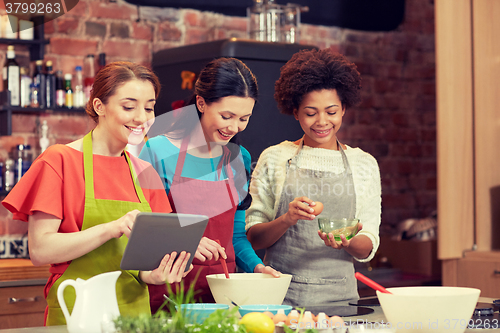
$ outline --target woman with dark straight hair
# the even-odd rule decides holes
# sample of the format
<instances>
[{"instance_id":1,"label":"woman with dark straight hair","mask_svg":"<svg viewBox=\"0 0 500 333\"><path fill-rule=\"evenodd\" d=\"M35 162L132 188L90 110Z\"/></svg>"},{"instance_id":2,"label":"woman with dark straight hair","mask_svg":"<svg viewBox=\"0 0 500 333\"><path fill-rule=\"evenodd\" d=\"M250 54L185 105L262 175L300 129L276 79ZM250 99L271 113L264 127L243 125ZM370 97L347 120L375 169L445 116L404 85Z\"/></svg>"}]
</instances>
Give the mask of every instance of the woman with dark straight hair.
<instances>
[{"instance_id":1,"label":"woman with dark straight hair","mask_svg":"<svg viewBox=\"0 0 500 333\"><path fill-rule=\"evenodd\" d=\"M235 58L220 58L210 62L201 72L195 84L194 95L189 105L168 115L168 120L160 126L165 129L162 134L148 140L139 156L152 164L160 175L174 211L180 213L207 215L209 222L194 258L193 262L195 269L184 278L185 283L194 281L195 277L199 274L195 284L196 297L205 302L214 302L206 278L208 274L224 273L219 258L225 259L230 273L236 272L236 266L247 272L268 273L278 277L279 273L269 267L265 267L252 248L245 235L245 211L251 203L248 187L251 158L247 150L237 143L237 134L246 128L258 96L258 88L256 78L245 64ZM153 313L164 302L163 295L166 289L159 286L150 286L150 296ZM157 125L164 122L157 119Z\"/></svg>"},{"instance_id":2,"label":"woman with dark straight hair","mask_svg":"<svg viewBox=\"0 0 500 333\"><path fill-rule=\"evenodd\" d=\"M150 314L149 297L147 284L162 284L181 281L190 255L182 251L176 261L177 252L165 255L158 268L152 271L128 271L120 269L120 262L138 212L172 212L158 175L150 165L125 151L127 144L137 144L143 140L154 119L154 107L160 88L159 80L149 68L129 62L113 62L101 69L96 76L86 110L97 126L83 138L65 145L57 144L50 147L36 159L28 171L16 185L2 203L9 210L14 214L14 219L28 222L30 259L35 266L49 264L51 274L45 287L44 294L48 304L45 314L45 325L65 325L66 321L57 298L57 290L64 280L79 278L85 280L105 272L122 271L116 283L116 292L120 314L126 316L136 316L143 313ZM65 303L70 310L75 302L75 294L65 293Z\"/></svg>"}]
</instances>

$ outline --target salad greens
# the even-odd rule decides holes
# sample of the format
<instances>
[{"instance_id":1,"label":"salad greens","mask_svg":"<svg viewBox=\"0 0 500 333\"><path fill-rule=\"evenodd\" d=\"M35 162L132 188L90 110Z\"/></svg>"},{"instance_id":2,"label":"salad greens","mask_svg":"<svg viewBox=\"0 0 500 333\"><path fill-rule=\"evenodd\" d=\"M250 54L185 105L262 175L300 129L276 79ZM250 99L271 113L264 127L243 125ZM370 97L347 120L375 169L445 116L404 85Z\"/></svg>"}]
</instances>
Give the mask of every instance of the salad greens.
<instances>
[{"instance_id":1,"label":"salad greens","mask_svg":"<svg viewBox=\"0 0 500 333\"><path fill-rule=\"evenodd\" d=\"M185 294L182 281L180 287L174 294L171 285L167 284L166 290L175 304L166 300L154 316L143 314L136 317L124 316L120 316L113 321L117 332L126 333L185 333L207 333L211 332L230 333L246 333L244 327L238 325L239 318L237 307L227 310L216 310L201 324L190 321L184 310L174 308L176 304L194 303L195 298L194 287L193 283ZM162 311L163 307L168 307L168 311Z\"/></svg>"},{"instance_id":2,"label":"salad greens","mask_svg":"<svg viewBox=\"0 0 500 333\"><path fill-rule=\"evenodd\" d=\"M216 310L205 319L203 323L193 323L186 314L184 310L176 309L175 304L182 304L193 303L195 299L194 284L191 285L185 294L182 281L177 289L174 293L170 284L167 284L166 290L175 303L170 302L166 300L154 316L142 314L136 317L126 316L120 316L114 320L116 332L123 333L228 333L248 333L243 325L239 325L239 321L238 306L228 310ZM298 324L295 330L284 325L284 333L298 333L299 329ZM317 329L308 329L306 330L301 330L301 333L317 333ZM303 315L305 309L298 309L300 312L299 322ZM163 307L168 307L168 311L162 311Z\"/></svg>"}]
</instances>

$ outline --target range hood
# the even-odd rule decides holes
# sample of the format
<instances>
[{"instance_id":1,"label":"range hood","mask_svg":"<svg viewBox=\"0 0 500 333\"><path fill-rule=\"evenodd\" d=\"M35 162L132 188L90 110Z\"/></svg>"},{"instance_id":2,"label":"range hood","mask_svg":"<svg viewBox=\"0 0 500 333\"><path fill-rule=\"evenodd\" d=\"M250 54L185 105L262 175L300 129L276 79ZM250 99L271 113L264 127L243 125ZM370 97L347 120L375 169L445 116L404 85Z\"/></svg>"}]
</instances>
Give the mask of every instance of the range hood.
<instances>
[{"instance_id":1,"label":"range hood","mask_svg":"<svg viewBox=\"0 0 500 333\"><path fill-rule=\"evenodd\" d=\"M289 1L285 0L276 0L275 3L284 5L290 2L309 7L309 12L301 14L301 22L308 24L332 26L357 30L370 31L390 31L395 29L400 25L404 18L405 6L405 0L293 0ZM190 8L205 11L210 11L232 16L246 16L246 9L254 4L252 0L240 0L236 1L232 0L125 0L126 2L140 6L145 6L179 8Z\"/></svg>"}]
</instances>

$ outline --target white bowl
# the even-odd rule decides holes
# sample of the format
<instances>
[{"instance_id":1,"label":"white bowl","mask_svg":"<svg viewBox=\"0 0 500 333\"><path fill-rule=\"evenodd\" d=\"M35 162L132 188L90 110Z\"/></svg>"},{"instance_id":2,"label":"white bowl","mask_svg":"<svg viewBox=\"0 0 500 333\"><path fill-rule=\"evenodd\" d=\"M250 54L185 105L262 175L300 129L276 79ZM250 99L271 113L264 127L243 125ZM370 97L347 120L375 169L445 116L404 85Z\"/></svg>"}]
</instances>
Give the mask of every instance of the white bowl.
<instances>
[{"instance_id":1,"label":"white bowl","mask_svg":"<svg viewBox=\"0 0 500 333\"><path fill-rule=\"evenodd\" d=\"M228 280L224 274L214 274L206 276L211 291L214 298L217 303L232 305L231 301L235 302L238 306L244 305L263 304L282 304L291 281L292 276L288 274L283 274L278 278L272 276L268 274L260 273L231 273Z\"/></svg>"},{"instance_id":2,"label":"white bowl","mask_svg":"<svg viewBox=\"0 0 500 333\"><path fill-rule=\"evenodd\" d=\"M480 293L479 289L459 287L444 287L436 286L434 287L407 287L387 288L392 294L383 293L379 291L376 292L385 316L388 322L390 327L395 328L397 332L409 332L458 333L463 333L467 327L477 303Z\"/></svg>"}]
</instances>

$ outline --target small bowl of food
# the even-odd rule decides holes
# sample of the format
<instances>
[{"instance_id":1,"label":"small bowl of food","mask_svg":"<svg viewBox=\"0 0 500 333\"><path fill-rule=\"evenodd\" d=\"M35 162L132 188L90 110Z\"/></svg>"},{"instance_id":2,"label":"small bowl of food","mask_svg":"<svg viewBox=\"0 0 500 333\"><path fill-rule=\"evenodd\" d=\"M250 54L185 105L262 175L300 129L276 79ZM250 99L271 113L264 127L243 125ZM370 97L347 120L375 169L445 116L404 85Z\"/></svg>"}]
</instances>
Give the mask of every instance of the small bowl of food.
<instances>
[{"instance_id":1,"label":"small bowl of food","mask_svg":"<svg viewBox=\"0 0 500 333\"><path fill-rule=\"evenodd\" d=\"M181 310L186 317L190 322L197 323L202 323L209 315L217 310L225 310L229 309L229 306L225 304L207 303L192 303L188 304L181 304Z\"/></svg>"},{"instance_id":2,"label":"small bowl of food","mask_svg":"<svg viewBox=\"0 0 500 333\"><path fill-rule=\"evenodd\" d=\"M248 313L255 312L269 312L273 314L274 315L276 315L280 309L283 310L284 315L288 315L291 310L292 310L292 306L290 305L259 304L255 304L253 305L245 305L239 306L239 312L241 316L243 316Z\"/></svg>"},{"instance_id":3,"label":"small bowl of food","mask_svg":"<svg viewBox=\"0 0 500 333\"><path fill-rule=\"evenodd\" d=\"M323 218L318 218L318 223L319 229L323 232L327 234L332 233L334 237L335 241L341 241L340 235L344 235L348 241L358 233L358 227L359 219L349 219L345 218L341 219Z\"/></svg>"}]
</instances>

